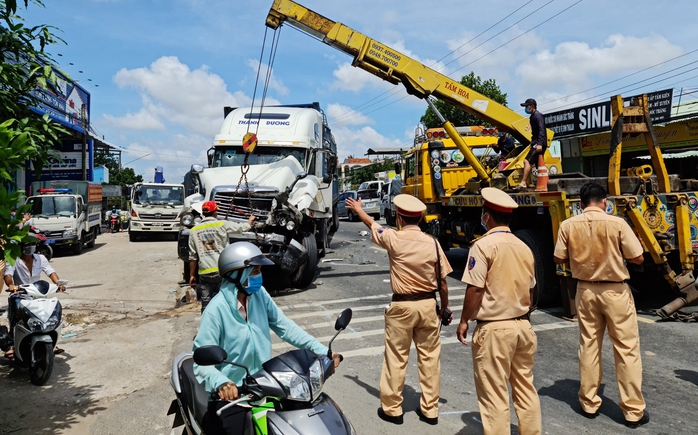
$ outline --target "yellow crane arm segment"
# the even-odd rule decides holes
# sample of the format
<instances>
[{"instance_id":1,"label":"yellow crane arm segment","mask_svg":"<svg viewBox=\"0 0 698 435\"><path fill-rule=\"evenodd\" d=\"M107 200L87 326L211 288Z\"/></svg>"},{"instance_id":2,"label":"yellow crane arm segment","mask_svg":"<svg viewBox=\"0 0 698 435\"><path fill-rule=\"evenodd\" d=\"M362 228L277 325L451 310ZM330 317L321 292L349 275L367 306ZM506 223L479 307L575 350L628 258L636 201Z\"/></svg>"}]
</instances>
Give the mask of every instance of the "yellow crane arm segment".
<instances>
[{"instance_id":1,"label":"yellow crane arm segment","mask_svg":"<svg viewBox=\"0 0 698 435\"><path fill-rule=\"evenodd\" d=\"M353 57L353 66L361 68L393 84L402 83L409 94L422 98L432 95L458 107L465 111L510 133L523 144L528 144L531 139L529 119L479 93L403 54L347 26L329 19L290 0L275 0L267 17L266 25L274 30L286 22L320 39L325 43ZM552 130L547 130L548 143L552 140L553 134Z\"/></svg>"}]
</instances>

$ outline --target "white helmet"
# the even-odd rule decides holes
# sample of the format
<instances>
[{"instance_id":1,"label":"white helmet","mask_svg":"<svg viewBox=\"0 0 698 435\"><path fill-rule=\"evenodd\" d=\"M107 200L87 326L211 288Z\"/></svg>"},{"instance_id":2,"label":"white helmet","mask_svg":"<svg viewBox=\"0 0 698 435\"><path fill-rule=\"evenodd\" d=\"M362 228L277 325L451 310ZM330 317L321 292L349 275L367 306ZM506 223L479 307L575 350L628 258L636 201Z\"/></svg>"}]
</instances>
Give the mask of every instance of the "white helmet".
<instances>
[{"instance_id":1,"label":"white helmet","mask_svg":"<svg viewBox=\"0 0 698 435\"><path fill-rule=\"evenodd\" d=\"M218 263L219 273L223 278L231 278L230 274L234 271L247 268L251 269L255 266L273 265L274 263L265 257L259 248L250 242L236 242L224 248L219 257ZM243 278L242 276L237 276L236 278ZM243 282L247 277L240 280Z\"/></svg>"}]
</instances>

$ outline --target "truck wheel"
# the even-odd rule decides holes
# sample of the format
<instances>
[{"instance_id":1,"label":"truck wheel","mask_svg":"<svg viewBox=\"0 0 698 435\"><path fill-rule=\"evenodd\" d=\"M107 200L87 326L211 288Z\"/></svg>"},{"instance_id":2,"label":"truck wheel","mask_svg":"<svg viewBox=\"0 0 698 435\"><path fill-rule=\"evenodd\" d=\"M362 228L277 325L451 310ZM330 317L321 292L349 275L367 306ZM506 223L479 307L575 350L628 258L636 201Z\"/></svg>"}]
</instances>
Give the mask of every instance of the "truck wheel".
<instances>
[{"instance_id":1,"label":"truck wheel","mask_svg":"<svg viewBox=\"0 0 698 435\"><path fill-rule=\"evenodd\" d=\"M333 207L332 224L331 232L336 232L339 228L339 220L338 209L336 205Z\"/></svg>"},{"instance_id":2,"label":"truck wheel","mask_svg":"<svg viewBox=\"0 0 698 435\"><path fill-rule=\"evenodd\" d=\"M318 258L317 245L314 235L303 231L301 243L308 252L308 259L306 263L300 266L298 270L289 278L293 286L300 289L308 287L312 282L315 276L317 270Z\"/></svg>"},{"instance_id":3,"label":"truck wheel","mask_svg":"<svg viewBox=\"0 0 698 435\"><path fill-rule=\"evenodd\" d=\"M541 306L551 306L559 303L561 296L559 286L559 280L556 274L556 268L553 258L554 247L552 236L548 231L536 229L523 229L513 233L530 248L533 254L535 263L535 271L537 284L534 290L534 305Z\"/></svg>"},{"instance_id":4,"label":"truck wheel","mask_svg":"<svg viewBox=\"0 0 698 435\"><path fill-rule=\"evenodd\" d=\"M386 225L391 226L395 226L395 222L391 211L389 210L385 210L384 215L385 215Z\"/></svg>"},{"instance_id":5,"label":"truck wheel","mask_svg":"<svg viewBox=\"0 0 698 435\"><path fill-rule=\"evenodd\" d=\"M92 231L91 230L92 235L91 236L91 240L87 243L86 247L89 248L94 248L96 242L97 234L97 227L94 227Z\"/></svg>"},{"instance_id":6,"label":"truck wheel","mask_svg":"<svg viewBox=\"0 0 698 435\"><path fill-rule=\"evenodd\" d=\"M74 255L79 255L82 253L84 241L85 241L85 232L83 231L78 240L72 247L72 251Z\"/></svg>"}]
</instances>

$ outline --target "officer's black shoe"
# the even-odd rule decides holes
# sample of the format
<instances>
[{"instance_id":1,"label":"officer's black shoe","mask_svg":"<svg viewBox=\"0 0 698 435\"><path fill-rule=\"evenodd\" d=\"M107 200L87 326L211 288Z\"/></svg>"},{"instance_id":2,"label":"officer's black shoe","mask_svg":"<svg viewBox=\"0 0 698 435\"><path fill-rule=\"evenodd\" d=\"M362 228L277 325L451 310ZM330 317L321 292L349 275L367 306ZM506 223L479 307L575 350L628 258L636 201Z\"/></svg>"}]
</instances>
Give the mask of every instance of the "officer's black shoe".
<instances>
[{"instance_id":1,"label":"officer's black shoe","mask_svg":"<svg viewBox=\"0 0 698 435\"><path fill-rule=\"evenodd\" d=\"M650 416L648 411L644 411L643 417L639 420L637 421L630 421L626 420L625 422L625 426L634 429L646 424L650 421Z\"/></svg>"},{"instance_id":2,"label":"officer's black shoe","mask_svg":"<svg viewBox=\"0 0 698 435\"><path fill-rule=\"evenodd\" d=\"M398 425L402 425L404 421L404 419L403 415L395 416L390 416L385 413L382 408L378 408L377 413L378 417L387 422L392 423Z\"/></svg>"},{"instance_id":3,"label":"officer's black shoe","mask_svg":"<svg viewBox=\"0 0 698 435\"><path fill-rule=\"evenodd\" d=\"M580 414L585 417L589 419L594 419L599 416L599 412L598 410L593 413L591 413L587 412L582 409L581 408Z\"/></svg>"},{"instance_id":4,"label":"officer's black shoe","mask_svg":"<svg viewBox=\"0 0 698 435\"><path fill-rule=\"evenodd\" d=\"M416 413L418 416L420 421L426 422L428 424L433 425L437 425L438 423L438 417L431 418L424 416L420 408L416 409Z\"/></svg>"}]
</instances>

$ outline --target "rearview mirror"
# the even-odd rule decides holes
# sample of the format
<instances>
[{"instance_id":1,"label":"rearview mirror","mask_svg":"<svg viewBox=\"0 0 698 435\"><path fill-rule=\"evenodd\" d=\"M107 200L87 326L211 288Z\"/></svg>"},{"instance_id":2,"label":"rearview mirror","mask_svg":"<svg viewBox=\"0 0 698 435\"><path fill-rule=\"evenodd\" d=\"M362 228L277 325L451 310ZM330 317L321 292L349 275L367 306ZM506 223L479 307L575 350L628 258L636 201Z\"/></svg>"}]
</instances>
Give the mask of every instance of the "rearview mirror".
<instances>
[{"instance_id":1,"label":"rearview mirror","mask_svg":"<svg viewBox=\"0 0 698 435\"><path fill-rule=\"evenodd\" d=\"M221 347L214 345L207 345L196 349L193 354L193 358L195 363L199 365L206 366L216 365L220 364L226 360L227 356L227 352Z\"/></svg>"},{"instance_id":2,"label":"rearview mirror","mask_svg":"<svg viewBox=\"0 0 698 435\"><path fill-rule=\"evenodd\" d=\"M191 168L191 172L194 174L200 174L202 171L203 173L204 168L202 165L198 164L194 164Z\"/></svg>"},{"instance_id":3,"label":"rearview mirror","mask_svg":"<svg viewBox=\"0 0 698 435\"><path fill-rule=\"evenodd\" d=\"M350 308L346 308L341 314L336 321L335 326L335 330L340 331L346 329L346 328L349 324L352 318L352 311Z\"/></svg>"}]
</instances>

